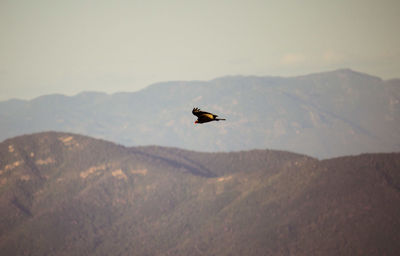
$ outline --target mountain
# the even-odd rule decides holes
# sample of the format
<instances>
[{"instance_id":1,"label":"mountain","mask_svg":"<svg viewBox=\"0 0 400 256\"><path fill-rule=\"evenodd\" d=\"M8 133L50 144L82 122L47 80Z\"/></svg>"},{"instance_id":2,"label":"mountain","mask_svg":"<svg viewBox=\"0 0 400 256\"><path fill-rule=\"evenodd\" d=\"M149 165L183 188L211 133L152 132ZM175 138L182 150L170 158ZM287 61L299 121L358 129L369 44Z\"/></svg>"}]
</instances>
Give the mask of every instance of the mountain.
<instances>
[{"instance_id":1,"label":"mountain","mask_svg":"<svg viewBox=\"0 0 400 256\"><path fill-rule=\"evenodd\" d=\"M224 153L201 153L179 149L154 146L129 148L101 140L74 134L49 132L11 138L0 143L0 250L3 255L285 255L399 255L400 249L400 153L371 154L322 160L283 151L258 150Z\"/></svg>"},{"instance_id":2,"label":"mountain","mask_svg":"<svg viewBox=\"0 0 400 256\"><path fill-rule=\"evenodd\" d=\"M126 146L157 145L209 152L222 151L233 151L270 148L297 152L319 158L327 158L371 152L399 152L400 146L400 79L384 81L379 78L345 69L290 78L242 76L224 77L209 81L179 81L154 84L140 91L132 93L118 93L111 95L94 92L85 92L75 96L53 95L43 96L29 101L15 100L0 102L0 140L19 135L51 130L78 133L113 141ZM191 113L192 107L199 107L219 115L228 121L199 125L194 124L195 117Z\"/></svg>"}]
</instances>

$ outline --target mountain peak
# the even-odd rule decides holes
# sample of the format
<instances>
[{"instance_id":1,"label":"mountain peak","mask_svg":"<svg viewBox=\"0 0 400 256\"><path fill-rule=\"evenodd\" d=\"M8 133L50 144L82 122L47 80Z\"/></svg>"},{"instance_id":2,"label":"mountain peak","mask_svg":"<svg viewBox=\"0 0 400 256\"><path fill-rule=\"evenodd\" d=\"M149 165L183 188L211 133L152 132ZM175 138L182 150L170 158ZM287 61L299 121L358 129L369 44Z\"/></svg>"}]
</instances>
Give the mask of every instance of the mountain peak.
<instances>
[{"instance_id":1,"label":"mountain peak","mask_svg":"<svg viewBox=\"0 0 400 256\"><path fill-rule=\"evenodd\" d=\"M357 71L347 68L341 68L343 69L339 69L331 71L326 71L318 73L314 73L306 75L299 76L296 78L312 78L316 77L320 78L329 79L333 77L335 77L343 79L361 79L366 81L371 80L375 81L376 82L380 82L383 80L382 79L376 76L369 75L369 74Z\"/></svg>"}]
</instances>

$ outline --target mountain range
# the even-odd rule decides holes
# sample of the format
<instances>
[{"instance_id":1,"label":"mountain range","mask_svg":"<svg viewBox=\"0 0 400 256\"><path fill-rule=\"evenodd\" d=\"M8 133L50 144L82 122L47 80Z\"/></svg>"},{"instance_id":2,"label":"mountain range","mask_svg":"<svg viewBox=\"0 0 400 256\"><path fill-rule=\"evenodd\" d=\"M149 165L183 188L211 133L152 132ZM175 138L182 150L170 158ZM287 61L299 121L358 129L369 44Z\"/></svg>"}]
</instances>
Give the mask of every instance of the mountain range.
<instances>
[{"instance_id":1,"label":"mountain range","mask_svg":"<svg viewBox=\"0 0 400 256\"><path fill-rule=\"evenodd\" d=\"M365 154L321 160L303 155L283 151L263 150L217 153L198 152L157 146L127 147L102 140L69 133L45 132L8 139L0 143L0 251L2 255L227 255L400 255L400 153Z\"/></svg>"},{"instance_id":2,"label":"mountain range","mask_svg":"<svg viewBox=\"0 0 400 256\"><path fill-rule=\"evenodd\" d=\"M176 81L153 84L138 92L108 94L96 92L85 92L74 96L56 95L48 95L29 100L11 100L0 102L0 140L20 135L45 131L60 131L77 133L108 140L127 146L156 145L208 152L223 151L235 151L257 149L275 149L295 152L308 155L322 159L371 152L398 152L400 148L400 80L396 79L385 81L379 78L347 69L342 69L329 72L293 77L271 77L237 76L224 77L208 81ZM195 117L190 113L194 106L217 114L228 121L199 125L194 124Z\"/></svg>"}]
</instances>

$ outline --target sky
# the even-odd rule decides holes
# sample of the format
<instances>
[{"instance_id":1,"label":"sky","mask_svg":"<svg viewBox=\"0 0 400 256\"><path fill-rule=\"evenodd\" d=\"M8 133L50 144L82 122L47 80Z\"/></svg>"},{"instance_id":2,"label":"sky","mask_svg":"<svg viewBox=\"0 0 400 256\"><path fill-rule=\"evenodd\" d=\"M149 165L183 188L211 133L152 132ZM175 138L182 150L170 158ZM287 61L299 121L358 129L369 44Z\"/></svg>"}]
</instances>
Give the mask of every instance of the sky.
<instances>
[{"instance_id":1,"label":"sky","mask_svg":"<svg viewBox=\"0 0 400 256\"><path fill-rule=\"evenodd\" d=\"M185 0L106 1L10 0L0 0L0 100L14 98L31 99L41 95L56 93L71 95L84 91L99 91L108 93L137 91L153 83L174 80L208 80L228 75L293 76L326 71L342 68L349 68L385 79L400 78L400 0L303 0L281 1L233 0L226 1L212 0L195 1Z\"/></svg>"}]
</instances>

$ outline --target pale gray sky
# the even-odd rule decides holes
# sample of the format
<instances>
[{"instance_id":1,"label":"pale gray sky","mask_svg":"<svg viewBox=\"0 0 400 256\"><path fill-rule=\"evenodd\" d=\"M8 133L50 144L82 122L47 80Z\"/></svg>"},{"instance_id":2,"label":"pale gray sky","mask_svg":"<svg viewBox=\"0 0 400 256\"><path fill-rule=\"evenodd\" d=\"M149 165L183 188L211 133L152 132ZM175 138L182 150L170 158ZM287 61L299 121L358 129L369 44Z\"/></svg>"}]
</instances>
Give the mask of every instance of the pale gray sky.
<instances>
[{"instance_id":1,"label":"pale gray sky","mask_svg":"<svg viewBox=\"0 0 400 256\"><path fill-rule=\"evenodd\" d=\"M194 1L162 0L126 1L88 1L0 0L0 100L15 98L30 99L44 94L59 93L70 95L89 90L101 91L111 93L119 91L135 91L155 82L173 80L207 80L226 75L271 75L290 76L343 68L349 68L381 77L385 79L400 77L400 0L301 0L260 1L254 0L224 1L212 0Z\"/></svg>"}]
</instances>

